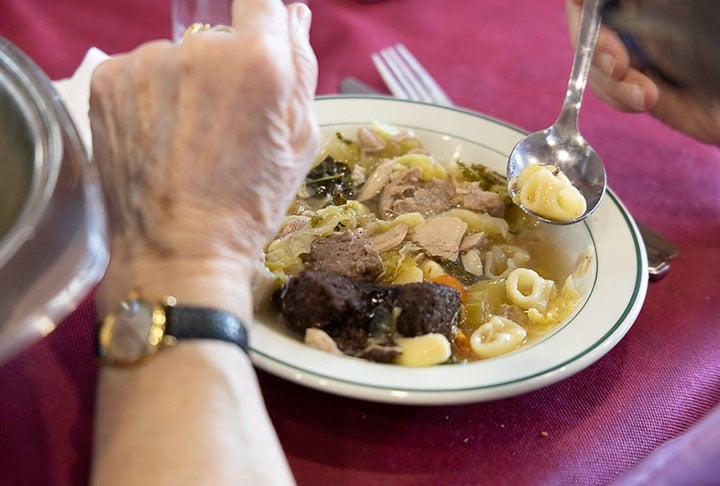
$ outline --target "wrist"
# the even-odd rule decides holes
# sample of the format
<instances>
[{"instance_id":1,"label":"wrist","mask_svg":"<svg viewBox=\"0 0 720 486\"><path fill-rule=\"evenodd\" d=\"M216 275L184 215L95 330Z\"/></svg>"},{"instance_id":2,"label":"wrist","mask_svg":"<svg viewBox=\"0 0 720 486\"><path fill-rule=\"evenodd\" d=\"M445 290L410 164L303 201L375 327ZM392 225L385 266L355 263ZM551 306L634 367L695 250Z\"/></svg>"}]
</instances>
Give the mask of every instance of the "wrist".
<instances>
[{"instance_id":1,"label":"wrist","mask_svg":"<svg viewBox=\"0 0 720 486\"><path fill-rule=\"evenodd\" d=\"M168 296L173 296L181 305L212 308L229 312L233 314L244 322L250 323L252 318L252 304L251 283L256 263L253 259L237 255L218 257L176 257L141 256L130 258L119 258L114 252L105 275L96 293L96 305L101 316L108 313L133 290L138 292L145 300L157 302Z\"/></svg>"}]
</instances>

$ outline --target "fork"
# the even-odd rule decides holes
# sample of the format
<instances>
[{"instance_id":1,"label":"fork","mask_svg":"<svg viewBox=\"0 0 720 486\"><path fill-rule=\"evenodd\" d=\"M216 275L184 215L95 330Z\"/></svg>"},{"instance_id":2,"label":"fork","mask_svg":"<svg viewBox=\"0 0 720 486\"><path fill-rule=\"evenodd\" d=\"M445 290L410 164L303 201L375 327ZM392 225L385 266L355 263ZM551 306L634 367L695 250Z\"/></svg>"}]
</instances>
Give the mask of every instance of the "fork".
<instances>
[{"instance_id":1,"label":"fork","mask_svg":"<svg viewBox=\"0 0 720 486\"><path fill-rule=\"evenodd\" d=\"M393 95L399 98L420 101L442 105L451 106L452 102L436 81L408 49L404 45L399 43L372 54L371 58L379 74Z\"/></svg>"},{"instance_id":2,"label":"fork","mask_svg":"<svg viewBox=\"0 0 720 486\"><path fill-rule=\"evenodd\" d=\"M452 102L435 80L408 49L402 44L396 44L371 55L372 60L379 74L392 94L398 98L433 103L441 105L452 106ZM648 255L648 271L650 280L657 280L663 277L670 268L669 261L678 255L678 249L672 243L636 219L637 225Z\"/></svg>"}]
</instances>

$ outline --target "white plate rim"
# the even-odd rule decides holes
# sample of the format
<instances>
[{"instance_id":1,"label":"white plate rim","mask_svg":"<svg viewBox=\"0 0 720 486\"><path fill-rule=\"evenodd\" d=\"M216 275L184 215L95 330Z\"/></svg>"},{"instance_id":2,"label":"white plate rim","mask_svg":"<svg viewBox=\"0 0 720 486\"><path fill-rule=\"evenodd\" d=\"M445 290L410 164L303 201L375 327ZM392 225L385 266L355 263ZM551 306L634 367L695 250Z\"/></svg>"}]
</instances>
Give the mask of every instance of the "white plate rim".
<instances>
[{"instance_id":1,"label":"white plate rim","mask_svg":"<svg viewBox=\"0 0 720 486\"><path fill-rule=\"evenodd\" d=\"M625 207L612 191L608 190L600 208L584 223L593 238L603 230L602 225L609 221L623 224L613 230L612 238L617 239L621 229L626 242L621 253L622 262L609 262L613 269L607 272L599 265L593 294L578 312L557 334L567 333L566 329L571 329L575 337L579 331L578 317L590 307L597 309L599 304L612 307L609 311L614 313L610 323L601 323L599 333L590 343L568 354L560 354L528 372L516 371L524 353L518 353L482 362L429 368L406 368L329 355L309 348L297 341L282 335L259 322L254 325L251 342L251 357L258 368L301 385L342 396L380 402L419 405L439 405L486 401L522 394L551 384L577 373L591 365L607 353L625 336L640 312L647 289L647 258L637 226ZM408 122L407 116L431 114L439 118L458 119L495 129L504 139L496 145L484 145L505 157L515 144L526 132L510 124L479 113L455 107L446 107L379 96L323 96L316 99L320 126L366 123L376 120L446 134L443 128ZM520 375L494 381L467 379L471 372L491 368L495 373L504 362ZM606 302L607 294L623 286L623 302ZM459 383L452 383L453 372L444 370L470 368L463 372ZM533 361L545 360L538 351L533 351ZM338 121L338 113L348 113L346 121ZM594 320L584 317L579 320L594 324ZM489 143L472 139L472 143L482 145ZM529 347L548 345L545 340ZM387 382L389 375L398 377ZM441 380L445 385L435 386Z\"/></svg>"}]
</instances>

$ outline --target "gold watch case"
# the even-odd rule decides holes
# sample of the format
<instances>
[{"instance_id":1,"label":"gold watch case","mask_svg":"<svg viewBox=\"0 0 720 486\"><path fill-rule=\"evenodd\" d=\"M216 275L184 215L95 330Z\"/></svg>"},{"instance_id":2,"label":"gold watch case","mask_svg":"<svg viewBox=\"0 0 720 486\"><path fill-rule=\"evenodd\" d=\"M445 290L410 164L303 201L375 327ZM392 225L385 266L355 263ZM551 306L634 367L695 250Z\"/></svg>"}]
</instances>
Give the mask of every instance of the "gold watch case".
<instances>
[{"instance_id":1,"label":"gold watch case","mask_svg":"<svg viewBox=\"0 0 720 486\"><path fill-rule=\"evenodd\" d=\"M146 357L154 355L163 343L167 322L165 306L175 304L174 299L170 297L165 304L154 304L140 298L138 292L130 292L125 300L120 303L115 309L100 322L98 333L98 356L102 363L116 365L129 365L140 362Z\"/></svg>"}]
</instances>

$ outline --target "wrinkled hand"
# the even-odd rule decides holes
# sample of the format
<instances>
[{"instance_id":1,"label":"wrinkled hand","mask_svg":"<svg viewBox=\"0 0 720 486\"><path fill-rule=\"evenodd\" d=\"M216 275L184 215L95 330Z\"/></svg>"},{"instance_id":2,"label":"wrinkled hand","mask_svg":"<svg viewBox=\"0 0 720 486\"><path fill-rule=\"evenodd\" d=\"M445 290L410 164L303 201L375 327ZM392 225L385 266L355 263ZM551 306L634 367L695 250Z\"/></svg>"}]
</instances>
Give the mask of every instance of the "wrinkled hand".
<instances>
[{"instance_id":1,"label":"wrinkled hand","mask_svg":"<svg viewBox=\"0 0 720 486\"><path fill-rule=\"evenodd\" d=\"M128 54L112 58L97 68L92 79L90 111L95 159L100 171L110 222L113 277L134 285L137 275L122 274L117 270L125 264L177 264L185 267L222 266L223 261L255 260L270 237L275 233L282 217L316 153L319 136L314 116L313 101L318 67L308 39L310 12L302 3L286 7L277 0L241 0L233 3L233 32L212 30L192 35L179 45L164 41L151 42Z\"/></svg>"},{"instance_id":2,"label":"wrinkled hand","mask_svg":"<svg viewBox=\"0 0 720 486\"><path fill-rule=\"evenodd\" d=\"M676 88L643 72L633 65L630 54L616 33L606 27L601 27L588 81L591 88L599 97L616 109L627 112L647 112L669 126L685 133L703 142L720 145L720 101L713 101L692 91ZM579 24L582 0L566 0L566 10L571 40L575 43Z\"/></svg>"}]
</instances>

